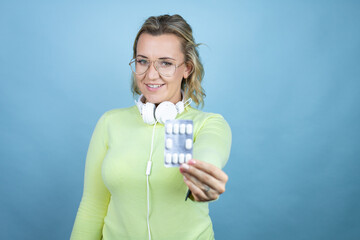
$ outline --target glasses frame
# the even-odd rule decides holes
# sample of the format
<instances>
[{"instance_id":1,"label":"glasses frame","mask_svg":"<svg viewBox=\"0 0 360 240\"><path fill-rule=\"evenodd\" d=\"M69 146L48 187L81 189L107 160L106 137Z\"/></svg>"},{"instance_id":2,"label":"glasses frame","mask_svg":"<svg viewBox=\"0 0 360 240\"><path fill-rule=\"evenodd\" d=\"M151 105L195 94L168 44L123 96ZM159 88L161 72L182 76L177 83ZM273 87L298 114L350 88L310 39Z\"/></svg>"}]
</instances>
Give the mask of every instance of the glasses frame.
<instances>
[{"instance_id":1,"label":"glasses frame","mask_svg":"<svg viewBox=\"0 0 360 240\"><path fill-rule=\"evenodd\" d=\"M152 64L153 64L154 67L156 71L157 71L159 75L166 77L173 77L171 76L175 75L177 68L181 66L185 63L185 61L180 64L176 65L174 65L175 67L174 73L170 74L172 75L161 74L158 69L157 66L159 65L155 64L155 63L161 60L165 60L164 59L160 59L152 60L147 59L150 63L147 68L143 73L136 73L131 66L131 64L135 62L137 58L133 58L129 63L131 70L134 74L139 75L145 74L149 69Z\"/></svg>"}]
</instances>

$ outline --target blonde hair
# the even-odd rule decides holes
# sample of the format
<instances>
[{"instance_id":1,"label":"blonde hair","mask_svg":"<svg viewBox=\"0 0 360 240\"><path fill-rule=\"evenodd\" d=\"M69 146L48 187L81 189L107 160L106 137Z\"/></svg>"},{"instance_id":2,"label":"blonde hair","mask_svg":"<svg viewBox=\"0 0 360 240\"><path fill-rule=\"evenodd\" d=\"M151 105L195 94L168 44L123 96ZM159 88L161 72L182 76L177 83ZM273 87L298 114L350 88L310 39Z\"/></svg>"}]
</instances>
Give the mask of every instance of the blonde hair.
<instances>
[{"instance_id":1,"label":"blonde hair","mask_svg":"<svg viewBox=\"0 0 360 240\"><path fill-rule=\"evenodd\" d=\"M197 49L200 44L196 44L193 36L191 26L178 14L170 16L171 15L151 16L146 20L137 34L133 46L133 58L135 58L137 54L137 45L139 38L142 33L147 33L156 36L164 34L173 34L180 38L182 50L185 57L185 63L191 65L192 71L188 78L182 80L181 88L184 92L184 100L191 98L196 105L197 106L204 105L205 92L201 85L202 80L204 76L204 69L200 59L199 54ZM137 94L141 94L137 85L133 74L131 79L132 83L131 89L134 95Z\"/></svg>"}]
</instances>

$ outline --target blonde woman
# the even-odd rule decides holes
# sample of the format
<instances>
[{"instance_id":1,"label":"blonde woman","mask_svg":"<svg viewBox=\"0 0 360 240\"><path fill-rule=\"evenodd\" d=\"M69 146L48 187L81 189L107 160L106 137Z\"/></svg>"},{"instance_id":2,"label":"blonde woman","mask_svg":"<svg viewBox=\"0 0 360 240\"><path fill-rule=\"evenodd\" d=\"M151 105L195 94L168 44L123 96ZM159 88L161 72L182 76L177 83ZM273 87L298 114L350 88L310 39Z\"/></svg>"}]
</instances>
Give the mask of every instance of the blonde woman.
<instances>
[{"instance_id":1,"label":"blonde woman","mask_svg":"<svg viewBox=\"0 0 360 240\"><path fill-rule=\"evenodd\" d=\"M99 119L92 136L86 160L83 195L76 218L71 236L71 240L85 240L152 239L156 240L185 239L214 239L214 234L207 204L224 192L228 177L221 169L228 160L231 144L231 130L221 115L199 111L188 104L192 100L196 106L202 105L205 94L201 84L204 73L190 25L180 15L148 17L136 36L133 49L134 53L130 65L133 72L132 83L132 92L139 96L134 106L127 108L108 111ZM165 119L180 119L189 119L193 121L193 158L177 168L164 168L164 125Z\"/></svg>"}]
</instances>

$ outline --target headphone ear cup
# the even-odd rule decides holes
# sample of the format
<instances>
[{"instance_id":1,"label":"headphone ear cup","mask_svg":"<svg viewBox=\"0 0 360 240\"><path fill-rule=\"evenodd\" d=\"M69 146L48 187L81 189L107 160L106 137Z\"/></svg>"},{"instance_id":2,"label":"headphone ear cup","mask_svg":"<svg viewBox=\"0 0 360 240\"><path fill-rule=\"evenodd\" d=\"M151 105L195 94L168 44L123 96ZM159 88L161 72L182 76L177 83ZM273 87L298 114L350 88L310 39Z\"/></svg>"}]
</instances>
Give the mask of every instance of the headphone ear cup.
<instances>
[{"instance_id":1,"label":"headphone ear cup","mask_svg":"<svg viewBox=\"0 0 360 240\"><path fill-rule=\"evenodd\" d=\"M177 107L171 102L167 101L165 101L158 105L155 111L155 117L157 121L163 124L165 124L166 120L171 120L175 119L178 113Z\"/></svg>"},{"instance_id":2,"label":"headphone ear cup","mask_svg":"<svg viewBox=\"0 0 360 240\"><path fill-rule=\"evenodd\" d=\"M179 114L180 114L184 111L185 107L184 108L184 103L185 102L181 101L177 103L176 102L176 106L178 113Z\"/></svg>"},{"instance_id":3,"label":"headphone ear cup","mask_svg":"<svg viewBox=\"0 0 360 240\"><path fill-rule=\"evenodd\" d=\"M150 124L150 125L155 124L156 121L154 116L155 106L153 103L147 102L142 107L142 112L141 110L143 120L145 123Z\"/></svg>"}]
</instances>

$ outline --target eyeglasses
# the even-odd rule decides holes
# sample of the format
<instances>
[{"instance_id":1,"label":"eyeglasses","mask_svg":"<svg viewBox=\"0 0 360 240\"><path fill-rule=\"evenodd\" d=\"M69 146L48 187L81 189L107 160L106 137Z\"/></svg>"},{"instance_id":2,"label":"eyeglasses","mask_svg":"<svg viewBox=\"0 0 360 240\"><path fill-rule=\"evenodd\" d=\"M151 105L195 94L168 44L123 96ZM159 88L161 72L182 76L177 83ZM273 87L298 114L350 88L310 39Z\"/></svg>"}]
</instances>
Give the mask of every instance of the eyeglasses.
<instances>
[{"instance_id":1,"label":"eyeglasses","mask_svg":"<svg viewBox=\"0 0 360 240\"><path fill-rule=\"evenodd\" d=\"M159 59L152 61L148 59L139 57L132 59L129 64L133 73L139 75L146 73L152 63L153 63L155 68L159 74L166 77L170 77L174 75L176 71L176 69L185 63L185 62L182 63L178 65L177 66L175 61L171 59Z\"/></svg>"}]
</instances>

